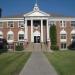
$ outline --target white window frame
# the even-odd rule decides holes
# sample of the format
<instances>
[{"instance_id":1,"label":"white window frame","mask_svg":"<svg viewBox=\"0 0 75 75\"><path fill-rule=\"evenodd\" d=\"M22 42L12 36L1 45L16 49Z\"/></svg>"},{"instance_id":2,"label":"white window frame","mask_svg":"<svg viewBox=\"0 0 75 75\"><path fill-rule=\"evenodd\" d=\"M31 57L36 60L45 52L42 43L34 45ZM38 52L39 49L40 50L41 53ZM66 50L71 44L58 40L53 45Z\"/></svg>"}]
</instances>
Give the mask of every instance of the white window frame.
<instances>
[{"instance_id":1,"label":"white window frame","mask_svg":"<svg viewBox=\"0 0 75 75\"><path fill-rule=\"evenodd\" d=\"M75 21L71 21L71 26L74 30L75 29L75 25L72 26L72 22L75 22Z\"/></svg>"},{"instance_id":2,"label":"white window frame","mask_svg":"<svg viewBox=\"0 0 75 75\"><path fill-rule=\"evenodd\" d=\"M75 41L75 38L73 40L73 35L75 37L75 34L71 34L71 41Z\"/></svg>"},{"instance_id":3,"label":"white window frame","mask_svg":"<svg viewBox=\"0 0 75 75\"><path fill-rule=\"evenodd\" d=\"M67 48L67 43L65 42L61 42L60 46L60 49L62 50L66 50ZM64 47L61 46L62 44L66 44L66 48L65 45L62 46Z\"/></svg>"},{"instance_id":4,"label":"white window frame","mask_svg":"<svg viewBox=\"0 0 75 75\"><path fill-rule=\"evenodd\" d=\"M66 26L66 21L60 21L60 26L61 28L65 28Z\"/></svg>"},{"instance_id":5,"label":"white window frame","mask_svg":"<svg viewBox=\"0 0 75 75\"><path fill-rule=\"evenodd\" d=\"M8 34L7 35L7 40L14 40L14 34ZM9 37L9 35L12 35L12 39L8 39Z\"/></svg>"},{"instance_id":6,"label":"white window frame","mask_svg":"<svg viewBox=\"0 0 75 75\"><path fill-rule=\"evenodd\" d=\"M25 28L23 27L19 24L21 23L19 22L23 22L23 26L24 26L24 21L18 21L18 27L21 28Z\"/></svg>"},{"instance_id":7,"label":"white window frame","mask_svg":"<svg viewBox=\"0 0 75 75\"><path fill-rule=\"evenodd\" d=\"M3 28L3 22L1 22L0 23L2 23L2 26L0 28Z\"/></svg>"},{"instance_id":8,"label":"white window frame","mask_svg":"<svg viewBox=\"0 0 75 75\"><path fill-rule=\"evenodd\" d=\"M23 34L18 34L18 41L24 41L24 39L19 39L19 35L25 35Z\"/></svg>"},{"instance_id":9,"label":"white window frame","mask_svg":"<svg viewBox=\"0 0 75 75\"><path fill-rule=\"evenodd\" d=\"M68 39L67 38L67 34L60 34L60 39ZM63 38L61 38L62 36ZM64 38L64 37L65 37L66 38Z\"/></svg>"},{"instance_id":10,"label":"white window frame","mask_svg":"<svg viewBox=\"0 0 75 75\"><path fill-rule=\"evenodd\" d=\"M1 38L3 38L3 33L4 32L0 31L1 32L0 37Z\"/></svg>"},{"instance_id":11,"label":"white window frame","mask_svg":"<svg viewBox=\"0 0 75 75\"><path fill-rule=\"evenodd\" d=\"M14 21L8 21L7 23L7 28L14 28ZM12 25L13 23L13 27L10 27L9 24L8 26L9 22L13 22Z\"/></svg>"}]
</instances>

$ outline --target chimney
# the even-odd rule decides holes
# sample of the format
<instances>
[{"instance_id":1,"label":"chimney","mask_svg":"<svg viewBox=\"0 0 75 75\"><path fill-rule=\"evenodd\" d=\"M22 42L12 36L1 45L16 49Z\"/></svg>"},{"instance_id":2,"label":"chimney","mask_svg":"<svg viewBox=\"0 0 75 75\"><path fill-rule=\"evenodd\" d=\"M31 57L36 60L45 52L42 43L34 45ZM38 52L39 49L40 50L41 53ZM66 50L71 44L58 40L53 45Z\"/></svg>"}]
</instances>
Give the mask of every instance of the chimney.
<instances>
[{"instance_id":1,"label":"chimney","mask_svg":"<svg viewBox=\"0 0 75 75\"><path fill-rule=\"evenodd\" d=\"M0 19L2 15L2 9L0 7Z\"/></svg>"}]
</instances>

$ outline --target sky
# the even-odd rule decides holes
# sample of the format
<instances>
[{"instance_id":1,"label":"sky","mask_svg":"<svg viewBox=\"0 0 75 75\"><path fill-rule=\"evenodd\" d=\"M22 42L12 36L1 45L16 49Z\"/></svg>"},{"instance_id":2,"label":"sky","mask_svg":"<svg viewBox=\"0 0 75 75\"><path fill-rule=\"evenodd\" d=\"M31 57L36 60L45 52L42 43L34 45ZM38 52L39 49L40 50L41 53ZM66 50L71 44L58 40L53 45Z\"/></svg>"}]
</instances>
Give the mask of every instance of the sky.
<instances>
[{"instance_id":1,"label":"sky","mask_svg":"<svg viewBox=\"0 0 75 75\"><path fill-rule=\"evenodd\" d=\"M40 9L41 10L45 12L58 14L66 16L75 16L75 0L37 0L38 5ZM36 3L36 0L0 0L0 8L2 8L2 16L18 15L19 14L26 13L32 11L33 8L35 3Z\"/></svg>"}]
</instances>

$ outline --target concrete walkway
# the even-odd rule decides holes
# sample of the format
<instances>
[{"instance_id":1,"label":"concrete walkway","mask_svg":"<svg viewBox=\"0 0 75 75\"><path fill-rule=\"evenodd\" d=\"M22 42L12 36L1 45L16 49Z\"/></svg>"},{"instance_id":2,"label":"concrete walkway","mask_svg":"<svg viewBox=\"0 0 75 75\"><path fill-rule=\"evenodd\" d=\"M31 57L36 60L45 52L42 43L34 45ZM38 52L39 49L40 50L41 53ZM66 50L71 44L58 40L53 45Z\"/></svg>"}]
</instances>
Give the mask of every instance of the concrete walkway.
<instances>
[{"instance_id":1,"label":"concrete walkway","mask_svg":"<svg viewBox=\"0 0 75 75\"><path fill-rule=\"evenodd\" d=\"M44 54L41 52L33 52L31 56L26 64L23 69L20 73L19 75L57 75L56 71L55 70L52 66L48 61Z\"/></svg>"}]
</instances>

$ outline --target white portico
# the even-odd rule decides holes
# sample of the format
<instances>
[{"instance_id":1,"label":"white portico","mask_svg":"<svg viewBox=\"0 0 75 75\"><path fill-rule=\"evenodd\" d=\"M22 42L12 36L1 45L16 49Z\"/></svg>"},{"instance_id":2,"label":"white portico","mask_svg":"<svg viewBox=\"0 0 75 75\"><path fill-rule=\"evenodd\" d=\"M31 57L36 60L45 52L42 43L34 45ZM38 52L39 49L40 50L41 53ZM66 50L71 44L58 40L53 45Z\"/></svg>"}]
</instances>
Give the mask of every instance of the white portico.
<instances>
[{"instance_id":1,"label":"white portico","mask_svg":"<svg viewBox=\"0 0 75 75\"><path fill-rule=\"evenodd\" d=\"M29 41L29 35L30 37L30 42L37 42L38 40L38 43L43 42L44 42L44 39L47 41L49 41L50 37L49 39L49 27L48 22L49 24L48 20L50 16L50 15L40 10L37 4L38 3L36 3L33 9L34 10L26 14L24 14L25 19L24 17L25 21L25 41ZM29 32L28 28L29 30L28 25L29 24L30 24L30 29L31 27L30 31L30 35L27 33ZM44 38L45 36L47 38ZM47 31L44 31L45 30ZM45 32L47 33L44 33ZM44 34L45 34L45 35L44 36ZM29 23L28 23L28 22L29 22Z\"/></svg>"}]
</instances>

